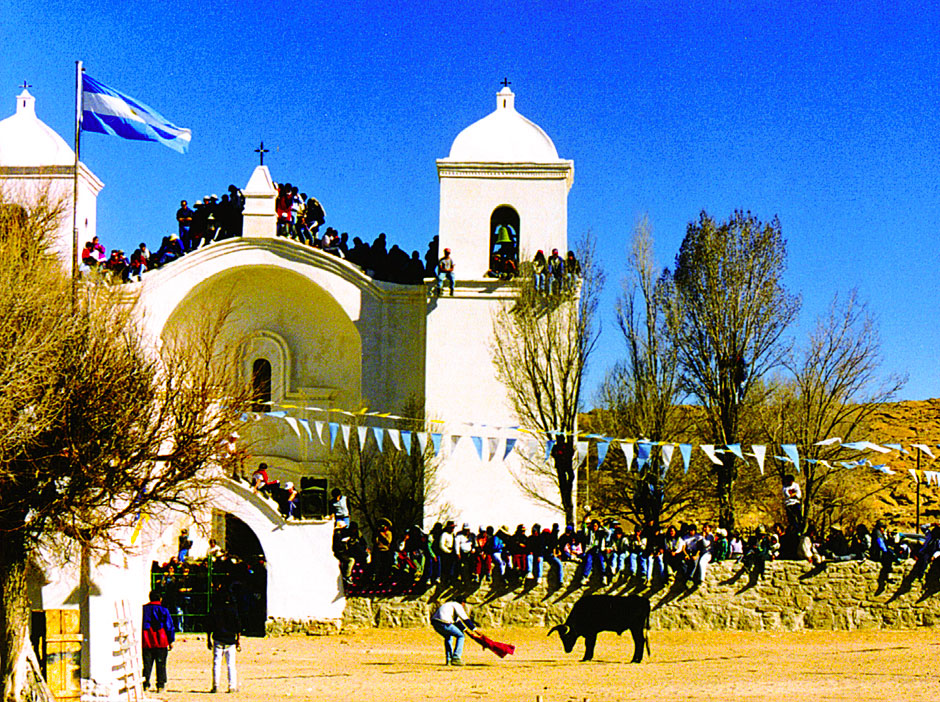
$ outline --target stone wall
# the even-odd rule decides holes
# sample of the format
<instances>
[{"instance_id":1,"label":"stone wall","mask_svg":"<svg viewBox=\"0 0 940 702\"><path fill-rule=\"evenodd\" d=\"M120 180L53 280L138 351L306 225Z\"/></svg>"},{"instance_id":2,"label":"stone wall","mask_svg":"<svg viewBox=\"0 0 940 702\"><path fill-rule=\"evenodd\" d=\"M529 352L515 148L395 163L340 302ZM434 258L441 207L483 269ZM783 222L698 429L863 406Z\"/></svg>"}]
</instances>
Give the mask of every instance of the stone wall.
<instances>
[{"instance_id":1,"label":"stone wall","mask_svg":"<svg viewBox=\"0 0 940 702\"><path fill-rule=\"evenodd\" d=\"M664 630L690 629L787 630L816 629L901 629L932 625L940 620L940 582L923 583L910 577L911 563L896 566L886 578L880 577L880 566L871 562L830 563L817 566L795 562L769 562L764 579L755 582L735 563L712 564L702 586L692 591L672 580L661 587L645 588L616 582L608 587L595 583L587 587L567 586L558 591L529 581L509 591L496 585L485 584L468 595L474 618L484 627L527 626L548 628L563 621L574 602L585 592L620 594L635 592L650 595L653 606L650 628ZM426 626L436 605L454 594L450 588L437 587L419 595L390 598L348 597L344 615L343 628L398 627ZM564 582L574 582L574 570L570 565Z\"/></svg>"}]
</instances>

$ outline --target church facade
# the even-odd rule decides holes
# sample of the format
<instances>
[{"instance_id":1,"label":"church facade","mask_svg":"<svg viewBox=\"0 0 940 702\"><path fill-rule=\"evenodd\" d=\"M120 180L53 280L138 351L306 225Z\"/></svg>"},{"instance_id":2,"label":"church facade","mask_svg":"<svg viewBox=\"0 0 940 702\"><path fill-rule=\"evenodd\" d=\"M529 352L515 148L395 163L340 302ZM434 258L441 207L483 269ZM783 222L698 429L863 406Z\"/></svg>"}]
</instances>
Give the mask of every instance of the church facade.
<instances>
[{"instance_id":1,"label":"church facade","mask_svg":"<svg viewBox=\"0 0 940 702\"><path fill-rule=\"evenodd\" d=\"M486 276L496 249L525 261L538 249L567 251L567 196L573 182L573 162L560 158L548 134L515 110L513 93L506 86L496 95L496 109L458 134L448 155L436 161L440 185L439 250L450 249L456 262L454 295L429 296L427 288L376 281L345 260L277 235L275 174L264 165L254 169L245 187L243 236L210 244L131 283L143 331L158 346L222 303L232 308L228 343L238 350L237 366L248 382L263 368L269 404L247 418L242 436L251 454L248 469L266 462L271 478L298 484L305 478L329 480L332 446L349 439L349 414L368 410L368 440L381 442L382 451L403 450L396 418L416 401L424 405L428 431L424 438L434 448L437 486L425 510L425 528L444 518L477 526L562 521L561 511L528 495L517 482L524 461L544 450L544 437L523 433L492 361L493 313L512 302L512 285ZM235 480L217 490L216 511L235 515L256 532L267 559L268 615L288 619L337 619L344 605L341 582L330 549L331 521L314 519L285 522L271 505ZM75 166L72 148L37 117L34 99L25 88L17 97L16 114L0 122L0 187L8 197L31 198L43 189L71 201ZM115 602L140 603L146 595L150 561L171 552L185 520L168 512L147 526L136 557L91 566L97 595L87 597L87 608L102 611L101 631L86 633L107 642ZM78 240L83 243L96 235L96 198L103 185L84 164L78 164ZM48 577L34 598L37 609L73 605L74 573L63 571ZM107 644L85 669L82 677L107 676L111 661ZM71 217L58 232L57 247L63 261L73 261ZM555 486L546 483L544 493L553 497Z\"/></svg>"}]
</instances>

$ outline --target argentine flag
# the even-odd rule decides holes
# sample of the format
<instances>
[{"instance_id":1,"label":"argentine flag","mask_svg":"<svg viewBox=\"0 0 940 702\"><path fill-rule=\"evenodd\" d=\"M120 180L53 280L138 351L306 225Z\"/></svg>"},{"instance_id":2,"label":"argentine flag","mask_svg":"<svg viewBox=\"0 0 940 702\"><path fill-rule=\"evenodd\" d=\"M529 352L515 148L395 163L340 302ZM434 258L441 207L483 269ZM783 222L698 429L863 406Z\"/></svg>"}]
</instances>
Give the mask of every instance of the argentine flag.
<instances>
[{"instance_id":1,"label":"argentine flag","mask_svg":"<svg viewBox=\"0 0 940 702\"><path fill-rule=\"evenodd\" d=\"M191 130L175 126L151 108L128 96L95 80L83 73L82 115L81 130L92 131L136 140L157 141L181 153L185 153L188 149L191 138Z\"/></svg>"}]
</instances>

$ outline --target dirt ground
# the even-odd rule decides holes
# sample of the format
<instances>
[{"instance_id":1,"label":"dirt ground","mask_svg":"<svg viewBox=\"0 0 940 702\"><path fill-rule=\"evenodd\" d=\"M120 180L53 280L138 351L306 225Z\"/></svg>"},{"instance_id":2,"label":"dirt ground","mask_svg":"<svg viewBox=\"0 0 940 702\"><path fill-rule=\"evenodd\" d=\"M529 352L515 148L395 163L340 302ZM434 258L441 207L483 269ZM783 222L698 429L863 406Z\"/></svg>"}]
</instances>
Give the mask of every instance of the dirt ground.
<instances>
[{"instance_id":1,"label":"dirt ground","mask_svg":"<svg viewBox=\"0 0 940 702\"><path fill-rule=\"evenodd\" d=\"M431 629L359 630L329 637L245 638L237 662L240 692L220 697L234 701L267 702L278 699L356 702L430 700L490 700L560 702L623 700L722 700L784 700L788 702L830 700L936 700L940 692L940 633L933 630L771 633L723 632L651 632L652 655L639 664L629 664L633 646L630 635L600 634L594 662L582 663L583 641L566 656L556 635L549 639L542 629L504 629L485 632L492 638L517 645L517 653L502 660L468 639L462 668L444 667L442 641ZM169 658L169 685L164 700L214 699L221 696L207 693L211 685L211 657L203 636L185 635L178 640Z\"/></svg>"}]
</instances>

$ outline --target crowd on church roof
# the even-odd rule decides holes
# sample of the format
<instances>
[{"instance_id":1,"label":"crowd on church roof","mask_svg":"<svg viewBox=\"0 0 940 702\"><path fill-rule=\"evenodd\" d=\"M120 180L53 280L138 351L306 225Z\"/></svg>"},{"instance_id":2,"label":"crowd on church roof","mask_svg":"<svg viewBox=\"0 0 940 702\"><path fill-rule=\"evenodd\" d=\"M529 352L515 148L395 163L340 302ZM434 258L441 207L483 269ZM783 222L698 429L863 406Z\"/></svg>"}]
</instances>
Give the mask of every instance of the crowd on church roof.
<instances>
[{"instance_id":1,"label":"crowd on church roof","mask_svg":"<svg viewBox=\"0 0 940 702\"><path fill-rule=\"evenodd\" d=\"M434 277L438 261L437 235L430 241L423 260L416 250L409 255L395 243L388 248L386 233L380 233L370 245L357 236L350 242L348 232L339 233L331 226L320 232L326 218L325 211L317 199L298 192L298 188L289 183L277 185L278 193L276 200L277 234L346 260L358 267L367 275L377 280L409 285L423 285L425 277ZM188 200L182 200L176 213L177 231L164 237L159 248L153 253L144 241L128 256L124 250L114 248L109 255L97 236L85 244L81 255L82 271L97 270L107 272L115 281L129 282L140 279L148 271L158 269L210 243L241 236L243 226L244 194L234 185L229 185L227 193L220 198L215 193L195 202L191 208Z\"/></svg>"}]
</instances>

